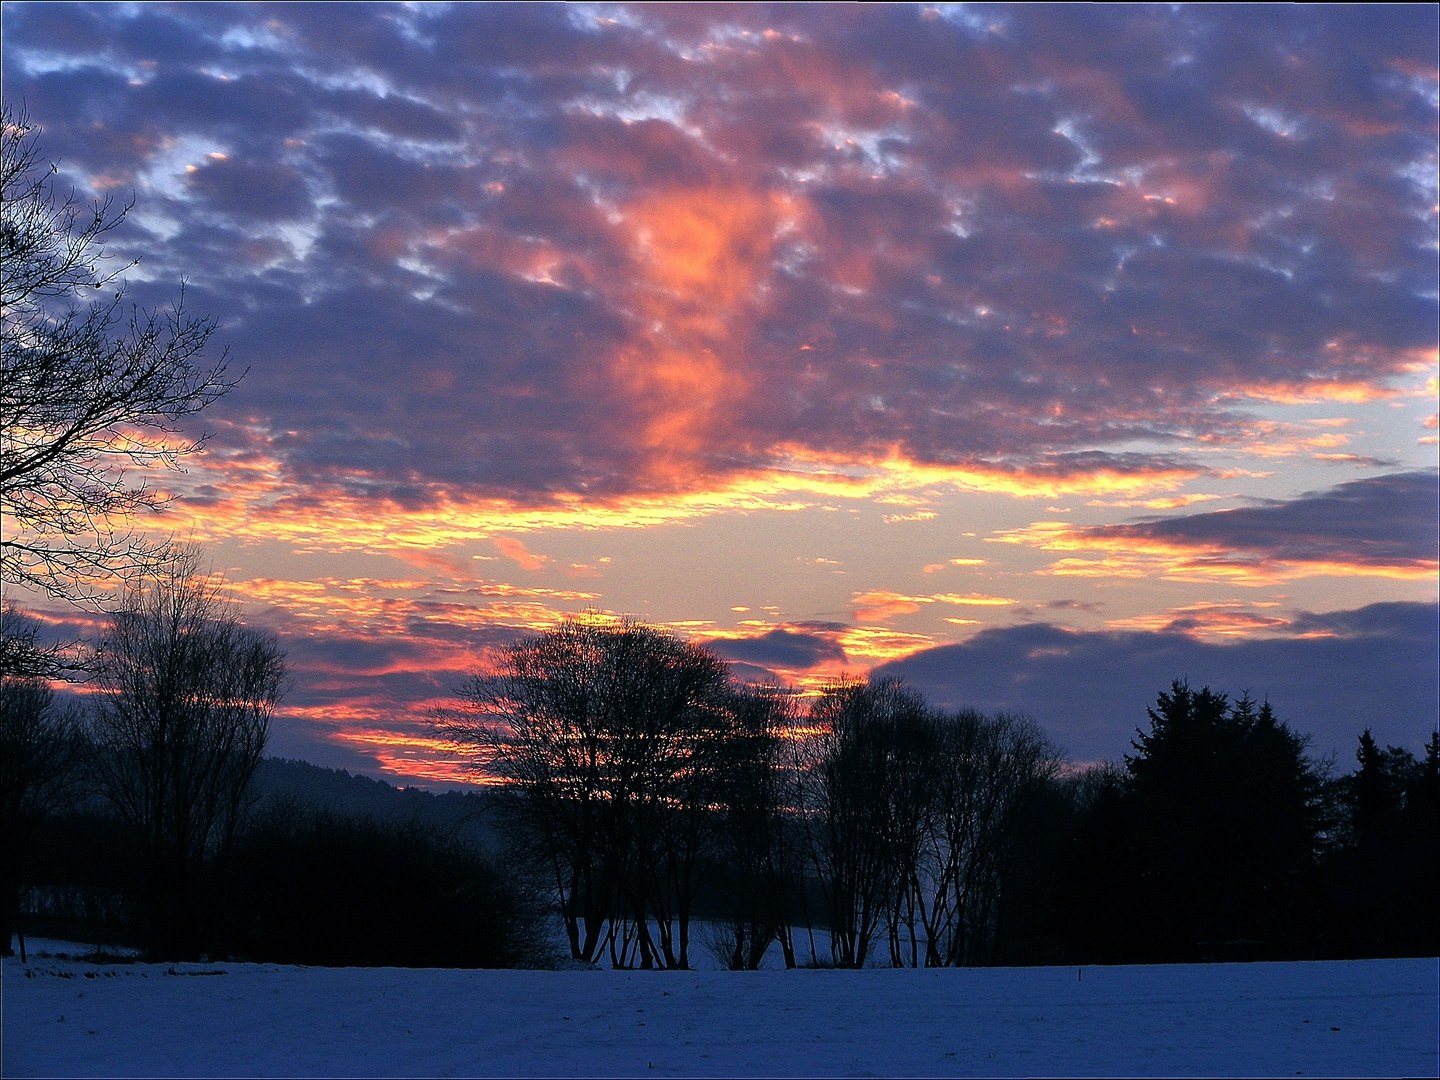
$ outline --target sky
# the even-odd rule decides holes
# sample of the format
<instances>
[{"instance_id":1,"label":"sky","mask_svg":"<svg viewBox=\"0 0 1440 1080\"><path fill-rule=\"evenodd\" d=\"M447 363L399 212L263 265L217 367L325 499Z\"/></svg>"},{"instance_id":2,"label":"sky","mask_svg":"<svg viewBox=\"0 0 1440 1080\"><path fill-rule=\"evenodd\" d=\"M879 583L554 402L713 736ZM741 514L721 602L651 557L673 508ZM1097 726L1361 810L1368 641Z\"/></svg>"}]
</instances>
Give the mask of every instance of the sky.
<instances>
[{"instance_id":1,"label":"sky","mask_svg":"<svg viewBox=\"0 0 1440 1080\"><path fill-rule=\"evenodd\" d=\"M209 448L157 484L180 497L150 527L202 545L252 622L280 635L293 681L275 723L271 752L400 779L445 782L462 773L427 717L506 643L584 610L631 615L716 647L740 677L814 688L841 675L901 675L941 704L1029 712L1077 762L1117 760L1171 678L1253 695L1346 767L1360 729L1418 751L1440 712L1437 603L1437 10L1433 7L306 5L27 4L3 4L3 93L41 128L41 149L80 196L135 201L107 251L127 261L127 301L163 308L184 284L187 310L214 317L240 386L201 415ZM35 602L58 633L94 620Z\"/></svg>"}]
</instances>

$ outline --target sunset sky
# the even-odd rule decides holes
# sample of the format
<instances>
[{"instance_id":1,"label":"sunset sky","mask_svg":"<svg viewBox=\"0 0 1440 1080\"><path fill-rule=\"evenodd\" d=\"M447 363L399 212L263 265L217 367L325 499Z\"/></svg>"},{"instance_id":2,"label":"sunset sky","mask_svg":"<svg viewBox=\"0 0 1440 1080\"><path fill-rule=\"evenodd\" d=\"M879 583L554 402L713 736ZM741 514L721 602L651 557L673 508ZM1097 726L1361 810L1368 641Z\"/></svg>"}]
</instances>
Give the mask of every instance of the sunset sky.
<instances>
[{"instance_id":1,"label":"sunset sky","mask_svg":"<svg viewBox=\"0 0 1440 1080\"><path fill-rule=\"evenodd\" d=\"M254 622L277 631L294 680L276 723L272 752L397 778L450 778L456 770L425 718L497 645L588 608L633 615L714 644L743 676L811 686L884 667L945 704L1028 711L1077 762L1119 758L1155 693L1177 676L1262 698L1348 769L1359 729L1416 750L1437 722L1437 12L1435 6L1261 7L198 5L4 4L3 97L42 128L41 149L82 196L136 200L108 250L128 260L129 300L164 306L185 279L187 308L216 318L242 384L203 415L210 449L159 483L183 496L155 526L203 544ZM39 604L60 629L86 628L83 616Z\"/></svg>"}]
</instances>

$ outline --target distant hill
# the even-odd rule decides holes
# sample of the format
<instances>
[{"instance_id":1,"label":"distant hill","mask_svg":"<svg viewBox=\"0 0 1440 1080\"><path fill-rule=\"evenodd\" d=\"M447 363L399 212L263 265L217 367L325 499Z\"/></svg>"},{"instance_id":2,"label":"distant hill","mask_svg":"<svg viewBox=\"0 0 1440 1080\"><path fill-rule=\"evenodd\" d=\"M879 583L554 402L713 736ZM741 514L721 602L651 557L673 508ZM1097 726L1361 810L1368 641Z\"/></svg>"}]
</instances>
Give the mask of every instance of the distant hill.
<instances>
[{"instance_id":1,"label":"distant hill","mask_svg":"<svg viewBox=\"0 0 1440 1080\"><path fill-rule=\"evenodd\" d=\"M398 788L385 782L341 770L317 766L305 761L277 758L264 758L255 773L255 783L263 801L285 797L313 807L337 813L390 821L410 821L457 832L463 839L488 851L499 851L500 839L495 829L492 798L482 793L447 792L439 794L415 787Z\"/></svg>"}]
</instances>

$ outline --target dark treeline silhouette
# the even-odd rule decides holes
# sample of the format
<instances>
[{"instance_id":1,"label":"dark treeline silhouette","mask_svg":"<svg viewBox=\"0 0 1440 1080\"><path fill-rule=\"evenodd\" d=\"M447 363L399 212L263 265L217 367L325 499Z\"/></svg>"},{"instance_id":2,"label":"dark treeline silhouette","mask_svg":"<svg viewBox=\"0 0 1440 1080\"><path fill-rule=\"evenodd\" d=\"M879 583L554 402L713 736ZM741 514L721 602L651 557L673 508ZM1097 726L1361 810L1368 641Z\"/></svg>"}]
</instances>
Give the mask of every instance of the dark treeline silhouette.
<instances>
[{"instance_id":1,"label":"dark treeline silhouette","mask_svg":"<svg viewBox=\"0 0 1440 1080\"><path fill-rule=\"evenodd\" d=\"M1320 949L1320 911L1315 902L1326 849L1327 810L1322 769L1304 756L1305 741L1277 720L1267 703L1258 708L1245 694L1232 704L1225 695L1177 681L1149 712L1150 732L1139 732L1122 769L1101 771L1070 785L1070 806L1051 818L1066 828L1058 843L1060 894L1037 908L1049 924L1036 938L1048 938L1067 960L1105 962L1301 957Z\"/></svg>"},{"instance_id":2,"label":"dark treeline silhouette","mask_svg":"<svg viewBox=\"0 0 1440 1080\"><path fill-rule=\"evenodd\" d=\"M295 803L275 802L258 814L214 883L226 899L216 907L223 920L217 928L215 952L288 963L349 966L505 967L535 963L546 954L539 909L499 866L449 830L410 819L382 819L333 813Z\"/></svg>"},{"instance_id":3,"label":"dark treeline silhouette","mask_svg":"<svg viewBox=\"0 0 1440 1080\"><path fill-rule=\"evenodd\" d=\"M1076 769L1022 716L937 711L900 682L840 682L812 695L734 684L712 652L650 627L585 617L502 650L495 668L462 688L463 707L439 717L445 732L478 748L472 766L509 781L499 804L509 848L559 908L572 958L621 966L689 967L695 920L708 925L707 946L731 968L755 968L775 944L787 964L916 966L1183 961L1435 954L1437 738L1422 761L1361 736L1359 772L1338 778L1306 754L1307 740L1276 717L1270 704L1177 682L1159 695L1123 764Z\"/></svg>"},{"instance_id":4,"label":"dark treeline silhouette","mask_svg":"<svg viewBox=\"0 0 1440 1080\"><path fill-rule=\"evenodd\" d=\"M470 765L505 782L482 793L440 795L261 756L285 672L275 641L240 625L191 562L135 587L99 645L91 694L59 695L43 680L6 677L0 702L6 927L137 946L155 960L222 956L311 964L502 966L552 963L545 924L557 914L572 959L621 967L690 968L700 947L733 969L756 969L775 948L786 966L1065 964L1436 955L1438 736L1422 758L1360 734L1353 772L1308 757L1306 739L1279 719L1270 705L1177 681L1159 696L1121 764L1074 768L1028 718L936 709L899 681L840 681L814 692L739 684L713 652L652 627L585 616L509 646L436 722L475 749Z\"/></svg>"},{"instance_id":5,"label":"dark treeline silhouette","mask_svg":"<svg viewBox=\"0 0 1440 1080\"><path fill-rule=\"evenodd\" d=\"M1432 735L1424 759L1418 761L1410 751L1392 746L1380 750L1367 728L1359 737L1356 772L1336 782L1335 793L1342 812L1337 823L1337 846L1323 880L1325 908L1334 916L1327 930L1331 950L1344 955L1384 956L1433 955L1440 951L1440 930L1437 926L1437 886L1436 823L1440 816L1437 795L1437 757L1440 753L1440 739Z\"/></svg>"},{"instance_id":6,"label":"dark treeline silhouette","mask_svg":"<svg viewBox=\"0 0 1440 1080\"><path fill-rule=\"evenodd\" d=\"M190 960L209 955L296 963L507 966L542 957L537 906L498 861L493 833L478 822L483 799L405 790L300 764L262 760L271 715L284 686L284 658L272 637L242 626L192 552L131 582L94 653L87 695L59 695L41 678L7 676L0 687L0 808L3 812L3 877L6 943L16 939L24 958L24 930L71 935L105 945L137 945L150 960ZM8 611L5 631L32 635L20 612Z\"/></svg>"}]
</instances>

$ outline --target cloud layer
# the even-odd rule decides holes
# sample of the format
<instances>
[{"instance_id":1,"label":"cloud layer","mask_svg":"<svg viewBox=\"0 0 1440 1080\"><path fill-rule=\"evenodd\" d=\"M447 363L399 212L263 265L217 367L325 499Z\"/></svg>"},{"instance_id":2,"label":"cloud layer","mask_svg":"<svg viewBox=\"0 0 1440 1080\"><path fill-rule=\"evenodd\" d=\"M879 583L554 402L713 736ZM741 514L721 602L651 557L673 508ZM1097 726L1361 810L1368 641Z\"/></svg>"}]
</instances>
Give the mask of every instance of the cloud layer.
<instances>
[{"instance_id":1,"label":"cloud layer","mask_svg":"<svg viewBox=\"0 0 1440 1080\"><path fill-rule=\"evenodd\" d=\"M302 517L319 501L408 509L613 503L874 474L1006 491L1167 487L1207 469L1188 450L1242 445L1256 436L1253 402L1384 397L1434 360L1436 16L1433 8L764 8L424 6L420 7L16 5L4 9L6 100L25 101L69 176L92 189L141 192L119 247L146 254L131 295L158 300L185 273L194 307L218 315L249 378L218 415L233 496L258 494ZM256 471L284 484L284 492L247 486Z\"/></svg>"},{"instance_id":2,"label":"cloud layer","mask_svg":"<svg viewBox=\"0 0 1440 1080\"><path fill-rule=\"evenodd\" d=\"M6 5L1 12L6 103L24 103L78 194L137 199L111 250L143 261L128 274L130 300L163 306L185 277L190 308L217 317L243 384L202 417L215 436L188 474L160 478L183 496L159 525L218 552L252 615L286 642L297 681L277 726L277 750L438 777L444 755L424 717L495 646L585 607L644 612L719 649L744 677L813 684L910 655L939 691L1028 709L1083 756L1119 753L1132 717L1176 673L1263 692L1259 656L1274 660L1281 713L1305 724L1305 664L1344 702L1347 678L1433 716L1433 669L1409 683L1413 641L1382 605L1313 627L1293 609L1432 596L1437 573L1435 440L1437 249L1437 15L1434 7L720 7L572 5ZM1121 711L1087 713L1068 687L1106 688L1098 671L1135 690ZM1333 468L1391 472L1294 498ZM1237 601L1229 586L1282 584L1293 592ZM1238 510L1198 512L1223 490L1250 497ZM1072 617L1095 632L1013 621ZM1012 495L1054 500L1049 522ZM948 654L932 644L990 625Z\"/></svg>"},{"instance_id":3,"label":"cloud layer","mask_svg":"<svg viewBox=\"0 0 1440 1080\"><path fill-rule=\"evenodd\" d=\"M1288 500L1266 500L1256 506L1147 520L1132 524L1075 527L1063 522L1041 522L995 536L999 542L1028 544L1049 551L1100 552L1100 556L1068 557L1056 561L1048 571L1058 575L1103 577L1157 575L1179 580L1219 579L1245 585L1262 585L1296 577L1314 575L1370 575L1423 581L1434 579L1440 569L1440 474L1416 471L1355 480Z\"/></svg>"},{"instance_id":4,"label":"cloud layer","mask_svg":"<svg viewBox=\"0 0 1440 1080\"><path fill-rule=\"evenodd\" d=\"M1135 728L1147 726L1145 710L1174 679L1269 700L1282 720L1314 738L1313 752L1342 754L1336 765L1348 771L1355 738L1364 727L1372 727L1378 740L1417 749L1434 729L1440 710L1440 622L1434 604L1382 603L1351 611L1299 615L1289 624L1287 636L1247 639L1222 645L1196 639L1177 627L1167 631L1075 631L1044 623L983 631L963 643L926 650L874 670L874 676L900 676L943 706L1017 710L1033 716L1077 760L1116 759L1127 750Z\"/></svg>"}]
</instances>

